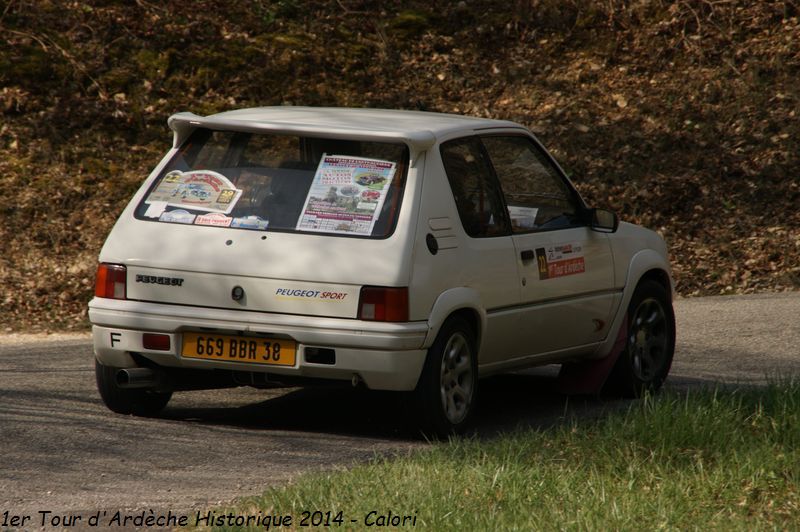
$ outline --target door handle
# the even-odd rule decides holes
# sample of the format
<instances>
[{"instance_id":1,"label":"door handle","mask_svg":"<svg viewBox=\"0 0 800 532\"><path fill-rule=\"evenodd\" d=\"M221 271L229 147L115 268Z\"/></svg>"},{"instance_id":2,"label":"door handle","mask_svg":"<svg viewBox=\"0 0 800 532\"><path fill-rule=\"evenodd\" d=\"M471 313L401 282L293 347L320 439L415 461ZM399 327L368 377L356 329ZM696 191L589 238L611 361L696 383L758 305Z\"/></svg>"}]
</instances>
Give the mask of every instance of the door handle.
<instances>
[{"instance_id":1,"label":"door handle","mask_svg":"<svg viewBox=\"0 0 800 532\"><path fill-rule=\"evenodd\" d=\"M530 261L534 259L535 257L533 250L522 250L520 254L522 261Z\"/></svg>"}]
</instances>

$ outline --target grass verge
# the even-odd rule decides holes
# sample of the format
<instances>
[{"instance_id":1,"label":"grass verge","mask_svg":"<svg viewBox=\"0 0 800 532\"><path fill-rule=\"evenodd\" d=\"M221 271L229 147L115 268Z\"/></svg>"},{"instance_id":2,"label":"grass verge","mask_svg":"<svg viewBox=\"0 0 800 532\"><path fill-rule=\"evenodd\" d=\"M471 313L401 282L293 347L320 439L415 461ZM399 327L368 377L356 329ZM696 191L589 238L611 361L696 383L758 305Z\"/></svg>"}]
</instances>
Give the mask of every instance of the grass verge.
<instances>
[{"instance_id":1,"label":"grass verge","mask_svg":"<svg viewBox=\"0 0 800 532\"><path fill-rule=\"evenodd\" d=\"M683 394L669 393L635 402L628 410L590 421L572 420L549 430L519 431L489 440L457 439L405 457L380 460L345 471L304 476L288 487L270 490L259 497L245 499L235 508L215 511L217 515L292 516L292 528L302 528L303 512L321 511L323 522L340 514L341 522L331 522L331 528L353 529L374 528L382 515L415 516L414 526L439 530L664 529L706 529L727 530L798 529L800 521L800 381L785 381L758 388L713 388ZM399 528L412 528L411 520Z\"/></svg>"}]
</instances>

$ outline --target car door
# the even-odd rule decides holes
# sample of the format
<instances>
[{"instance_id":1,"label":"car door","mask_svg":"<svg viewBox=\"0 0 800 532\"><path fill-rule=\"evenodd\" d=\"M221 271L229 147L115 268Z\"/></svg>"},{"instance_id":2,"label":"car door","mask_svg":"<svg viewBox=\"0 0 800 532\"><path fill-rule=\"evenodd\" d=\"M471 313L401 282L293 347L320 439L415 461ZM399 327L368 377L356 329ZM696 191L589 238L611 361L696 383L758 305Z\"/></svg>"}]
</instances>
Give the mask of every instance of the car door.
<instances>
[{"instance_id":1,"label":"car door","mask_svg":"<svg viewBox=\"0 0 800 532\"><path fill-rule=\"evenodd\" d=\"M607 234L593 231L588 225L582 200L557 166L537 142L525 135L485 135L482 140L502 188L511 223L521 288L520 327L526 356L541 354L593 344L604 339L608 335L614 294L614 277L613 258Z\"/></svg>"},{"instance_id":2,"label":"car door","mask_svg":"<svg viewBox=\"0 0 800 532\"><path fill-rule=\"evenodd\" d=\"M486 327L482 334L483 340L478 362L483 365L520 355L517 338L519 316L517 311L520 300L519 275L516 259L516 250L512 239L510 224L500 188L485 152L478 137L470 136L448 141L442 144L440 150L442 161L465 237L457 250L457 259L445 274L452 286L464 286L476 291L486 312Z\"/></svg>"}]
</instances>

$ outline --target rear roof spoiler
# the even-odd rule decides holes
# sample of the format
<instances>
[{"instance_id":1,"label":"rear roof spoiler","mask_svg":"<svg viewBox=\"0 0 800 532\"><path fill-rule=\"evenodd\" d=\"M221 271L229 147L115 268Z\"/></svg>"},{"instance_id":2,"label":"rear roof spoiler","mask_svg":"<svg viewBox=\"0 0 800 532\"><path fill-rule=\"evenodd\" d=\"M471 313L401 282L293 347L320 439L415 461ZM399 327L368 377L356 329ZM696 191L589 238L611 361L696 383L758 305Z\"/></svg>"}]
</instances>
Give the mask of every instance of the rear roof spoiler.
<instances>
[{"instance_id":1,"label":"rear roof spoiler","mask_svg":"<svg viewBox=\"0 0 800 532\"><path fill-rule=\"evenodd\" d=\"M435 137L432 132L424 130L405 132L389 130L368 130L344 125L332 128L299 123L269 122L249 120L242 120L215 116L203 117L187 112L173 114L168 120L168 124L173 132L173 148L179 147L191 134L197 127L237 131L261 133L280 133L297 134L315 137L337 138L353 140L395 142L402 142L417 151L425 151L435 143Z\"/></svg>"}]
</instances>

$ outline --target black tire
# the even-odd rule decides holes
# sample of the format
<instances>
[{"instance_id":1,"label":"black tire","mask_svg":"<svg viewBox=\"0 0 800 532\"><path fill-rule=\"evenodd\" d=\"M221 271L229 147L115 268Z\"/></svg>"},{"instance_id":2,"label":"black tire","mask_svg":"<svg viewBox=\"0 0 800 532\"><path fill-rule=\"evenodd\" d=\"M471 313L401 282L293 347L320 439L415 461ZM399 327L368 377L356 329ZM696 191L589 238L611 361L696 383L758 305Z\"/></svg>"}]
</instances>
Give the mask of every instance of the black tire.
<instances>
[{"instance_id":1,"label":"black tire","mask_svg":"<svg viewBox=\"0 0 800 532\"><path fill-rule=\"evenodd\" d=\"M451 435L463 432L470 420L476 400L478 384L476 334L465 319L455 316L445 321L433 345L429 348L423 371L414 393L416 413L420 428L426 437L434 438L445 438Z\"/></svg>"},{"instance_id":2,"label":"black tire","mask_svg":"<svg viewBox=\"0 0 800 532\"><path fill-rule=\"evenodd\" d=\"M675 318L670 298L666 289L660 283L650 280L644 280L637 286L627 310L627 337L626 344L615 365L605 387L605 392L610 395L631 398L658 391L668 375L673 359L675 344Z\"/></svg>"},{"instance_id":3,"label":"black tire","mask_svg":"<svg viewBox=\"0 0 800 532\"><path fill-rule=\"evenodd\" d=\"M145 388L128 389L119 387L116 380L116 374L120 369L104 365L95 360L95 372L98 391L105 405L114 412L121 414L130 414L148 417L159 413L168 403L172 395L172 391L157 391Z\"/></svg>"}]
</instances>

